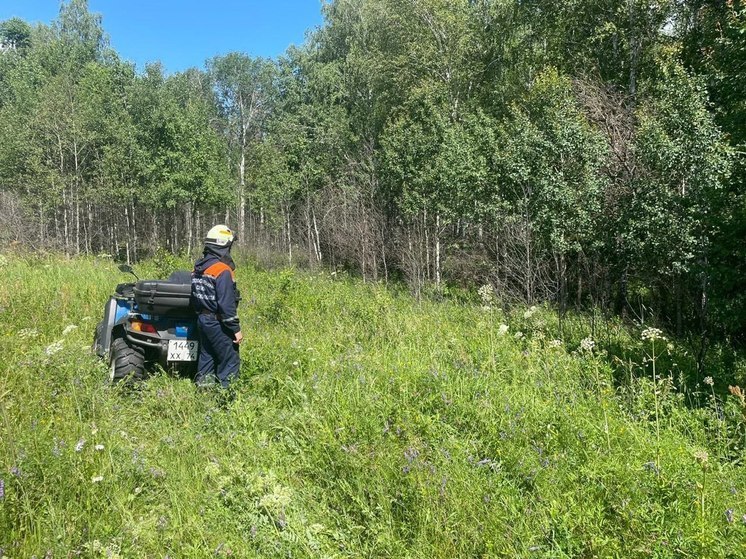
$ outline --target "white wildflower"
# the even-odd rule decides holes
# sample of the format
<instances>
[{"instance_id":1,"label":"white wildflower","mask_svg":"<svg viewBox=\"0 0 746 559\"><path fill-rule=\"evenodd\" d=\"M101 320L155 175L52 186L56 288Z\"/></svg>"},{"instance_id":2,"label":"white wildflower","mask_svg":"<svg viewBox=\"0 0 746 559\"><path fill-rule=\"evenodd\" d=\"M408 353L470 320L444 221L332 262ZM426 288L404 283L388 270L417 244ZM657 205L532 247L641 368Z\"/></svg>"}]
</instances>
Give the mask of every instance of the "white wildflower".
<instances>
[{"instance_id":1,"label":"white wildflower","mask_svg":"<svg viewBox=\"0 0 746 559\"><path fill-rule=\"evenodd\" d=\"M659 339L663 340L667 339L662 335L662 330L655 328L647 328L641 332L641 340L655 340Z\"/></svg>"},{"instance_id":2,"label":"white wildflower","mask_svg":"<svg viewBox=\"0 0 746 559\"><path fill-rule=\"evenodd\" d=\"M17 334L18 338L23 339L31 339L35 338L39 336L39 332L35 329L31 328L25 328L20 330L19 330Z\"/></svg>"},{"instance_id":3,"label":"white wildflower","mask_svg":"<svg viewBox=\"0 0 746 559\"><path fill-rule=\"evenodd\" d=\"M504 335L508 332L509 328L509 326L505 324L500 324L497 331L498 335Z\"/></svg>"},{"instance_id":4,"label":"white wildflower","mask_svg":"<svg viewBox=\"0 0 746 559\"><path fill-rule=\"evenodd\" d=\"M537 307L536 306L532 306L524 312L523 316L526 320L527 319L531 318L536 312L537 311Z\"/></svg>"},{"instance_id":5,"label":"white wildflower","mask_svg":"<svg viewBox=\"0 0 746 559\"><path fill-rule=\"evenodd\" d=\"M581 350L588 352L590 352L594 349L595 345L595 343L593 339L589 337L587 337L582 340L581 339L580 346Z\"/></svg>"},{"instance_id":6,"label":"white wildflower","mask_svg":"<svg viewBox=\"0 0 746 559\"><path fill-rule=\"evenodd\" d=\"M714 386L714 381L713 377L709 376L708 376L703 379L703 382L705 385L712 386L710 387Z\"/></svg>"},{"instance_id":7,"label":"white wildflower","mask_svg":"<svg viewBox=\"0 0 746 559\"><path fill-rule=\"evenodd\" d=\"M70 324L63 329L62 335L65 336L69 334L73 331L78 328L78 326L74 324Z\"/></svg>"},{"instance_id":8,"label":"white wildflower","mask_svg":"<svg viewBox=\"0 0 746 559\"><path fill-rule=\"evenodd\" d=\"M484 306L489 307L495 302L494 289L491 284L485 284L479 288L478 293L481 299Z\"/></svg>"},{"instance_id":9,"label":"white wildflower","mask_svg":"<svg viewBox=\"0 0 746 559\"><path fill-rule=\"evenodd\" d=\"M518 340L523 338L524 337L524 333L520 331L518 331L514 334L514 338Z\"/></svg>"},{"instance_id":10,"label":"white wildflower","mask_svg":"<svg viewBox=\"0 0 746 559\"><path fill-rule=\"evenodd\" d=\"M82 438L76 443L75 448L75 452L81 452L83 449L86 443L86 438Z\"/></svg>"},{"instance_id":11,"label":"white wildflower","mask_svg":"<svg viewBox=\"0 0 746 559\"><path fill-rule=\"evenodd\" d=\"M708 464L709 456L707 452L703 450L699 450L694 452L694 457L697 462L702 466L704 467Z\"/></svg>"},{"instance_id":12,"label":"white wildflower","mask_svg":"<svg viewBox=\"0 0 746 559\"><path fill-rule=\"evenodd\" d=\"M91 479L92 483L98 483L102 481L103 481L104 477L101 475L97 475L99 476L93 476Z\"/></svg>"},{"instance_id":13,"label":"white wildflower","mask_svg":"<svg viewBox=\"0 0 746 559\"><path fill-rule=\"evenodd\" d=\"M46 355L50 355L49 356L53 355L57 353L63 349L63 342L60 340L58 340L49 345L45 350Z\"/></svg>"},{"instance_id":14,"label":"white wildflower","mask_svg":"<svg viewBox=\"0 0 746 559\"><path fill-rule=\"evenodd\" d=\"M548 343L548 347L551 348L558 348L562 347L563 344L561 340L557 339L554 339L549 342Z\"/></svg>"},{"instance_id":15,"label":"white wildflower","mask_svg":"<svg viewBox=\"0 0 746 559\"><path fill-rule=\"evenodd\" d=\"M260 498L258 503L260 507L271 510L282 510L291 503L292 497L290 489L279 484L275 484L272 488L272 490Z\"/></svg>"},{"instance_id":16,"label":"white wildflower","mask_svg":"<svg viewBox=\"0 0 746 559\"><path fill-rule=\"evenodd\" d=\"M95 448L96 451L100 451L104 450L105 446L102 444L96 444L94 448Z\"/></svg>"}]
</instances>

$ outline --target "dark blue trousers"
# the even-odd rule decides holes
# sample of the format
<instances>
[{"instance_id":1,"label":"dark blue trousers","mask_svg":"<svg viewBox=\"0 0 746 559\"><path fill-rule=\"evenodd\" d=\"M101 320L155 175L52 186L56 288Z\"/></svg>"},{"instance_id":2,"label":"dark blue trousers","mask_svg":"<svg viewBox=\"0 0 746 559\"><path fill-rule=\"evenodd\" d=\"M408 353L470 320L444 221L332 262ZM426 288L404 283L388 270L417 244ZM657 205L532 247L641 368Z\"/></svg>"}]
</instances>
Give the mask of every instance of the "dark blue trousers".
<instances>
[{"instance_id":1,"label":"dark blue trousers","mask_svg":"<svg viewBox=\"0 0 746 559\"><path fill-rule=\"evenodd\" d=\"M200 314L198 318L198 327L200 344L198 362L198 370L195 380L198 384L212 381L215 376L223 388L227 388L232 379L238 377L240 368L239 347L234 342L234 333L223 325L214 315Z\"/></svg>"}]
</instances>

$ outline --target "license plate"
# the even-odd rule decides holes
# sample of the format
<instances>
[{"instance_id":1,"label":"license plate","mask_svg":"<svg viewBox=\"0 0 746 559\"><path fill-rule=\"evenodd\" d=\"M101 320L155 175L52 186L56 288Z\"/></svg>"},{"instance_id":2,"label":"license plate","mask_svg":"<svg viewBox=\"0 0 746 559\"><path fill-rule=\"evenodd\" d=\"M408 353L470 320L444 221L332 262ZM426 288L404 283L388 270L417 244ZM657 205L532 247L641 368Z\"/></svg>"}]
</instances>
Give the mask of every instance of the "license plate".
<instances>
[{"instance_id":1,"label":"license plate","mask_svg":"<svg viewBox=\"0 0 746 559\"><path fill-rule=\"evenodd\" d=\"M168 355L168 361L196 361L198 357L198 341L182 340L169 340Z\"/></svg>"}]
</instances>

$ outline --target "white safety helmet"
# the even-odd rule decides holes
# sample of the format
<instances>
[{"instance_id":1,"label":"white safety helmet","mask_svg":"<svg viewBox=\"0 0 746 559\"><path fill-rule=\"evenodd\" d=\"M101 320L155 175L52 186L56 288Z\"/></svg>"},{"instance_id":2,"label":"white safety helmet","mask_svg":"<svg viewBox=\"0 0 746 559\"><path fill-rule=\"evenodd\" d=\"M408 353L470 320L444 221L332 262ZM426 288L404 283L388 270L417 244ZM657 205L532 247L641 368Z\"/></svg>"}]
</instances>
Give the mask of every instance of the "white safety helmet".
<instances>
[{"instance_id":1,"label":"white safety helmet","mask_svg":"<svg viewBox=\"0 0 746 559\"><path fill-rule=\"evenodd\" d=\"M235 235L233 231L225 225L221 224L215 226L209 230L205 239L205 244L213 245L221 247L231 246L235 239Z\"/></svg>"}]
</instances>

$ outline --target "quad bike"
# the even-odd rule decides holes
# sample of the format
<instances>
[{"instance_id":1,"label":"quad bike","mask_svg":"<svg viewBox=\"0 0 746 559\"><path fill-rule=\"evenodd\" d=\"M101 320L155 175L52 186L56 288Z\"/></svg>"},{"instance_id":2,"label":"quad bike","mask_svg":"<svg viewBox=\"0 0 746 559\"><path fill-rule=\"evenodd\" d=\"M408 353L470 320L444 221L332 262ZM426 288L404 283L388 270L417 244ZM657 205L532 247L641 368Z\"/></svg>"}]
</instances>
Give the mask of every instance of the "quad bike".
<instances>
[{"instance_id":1,"label":"quad bike","mask_svg":"<svg viewBox=\"0 0 746 559\"><path fill-rule=\"evenodd\" d=\"M191 277L188 271L176 271L166 280L140 280L129 265L119 265L120 271L134 275L137 282L119 284L105 306L103 320L97 325L93 349L109 366L109 381L114 383L126 380L140 380L145 378L146 372L156 364L167 370L193 376L195 372L199 346L197 331L197 315L191 303Z\"/></svg>"}]
</instances>

